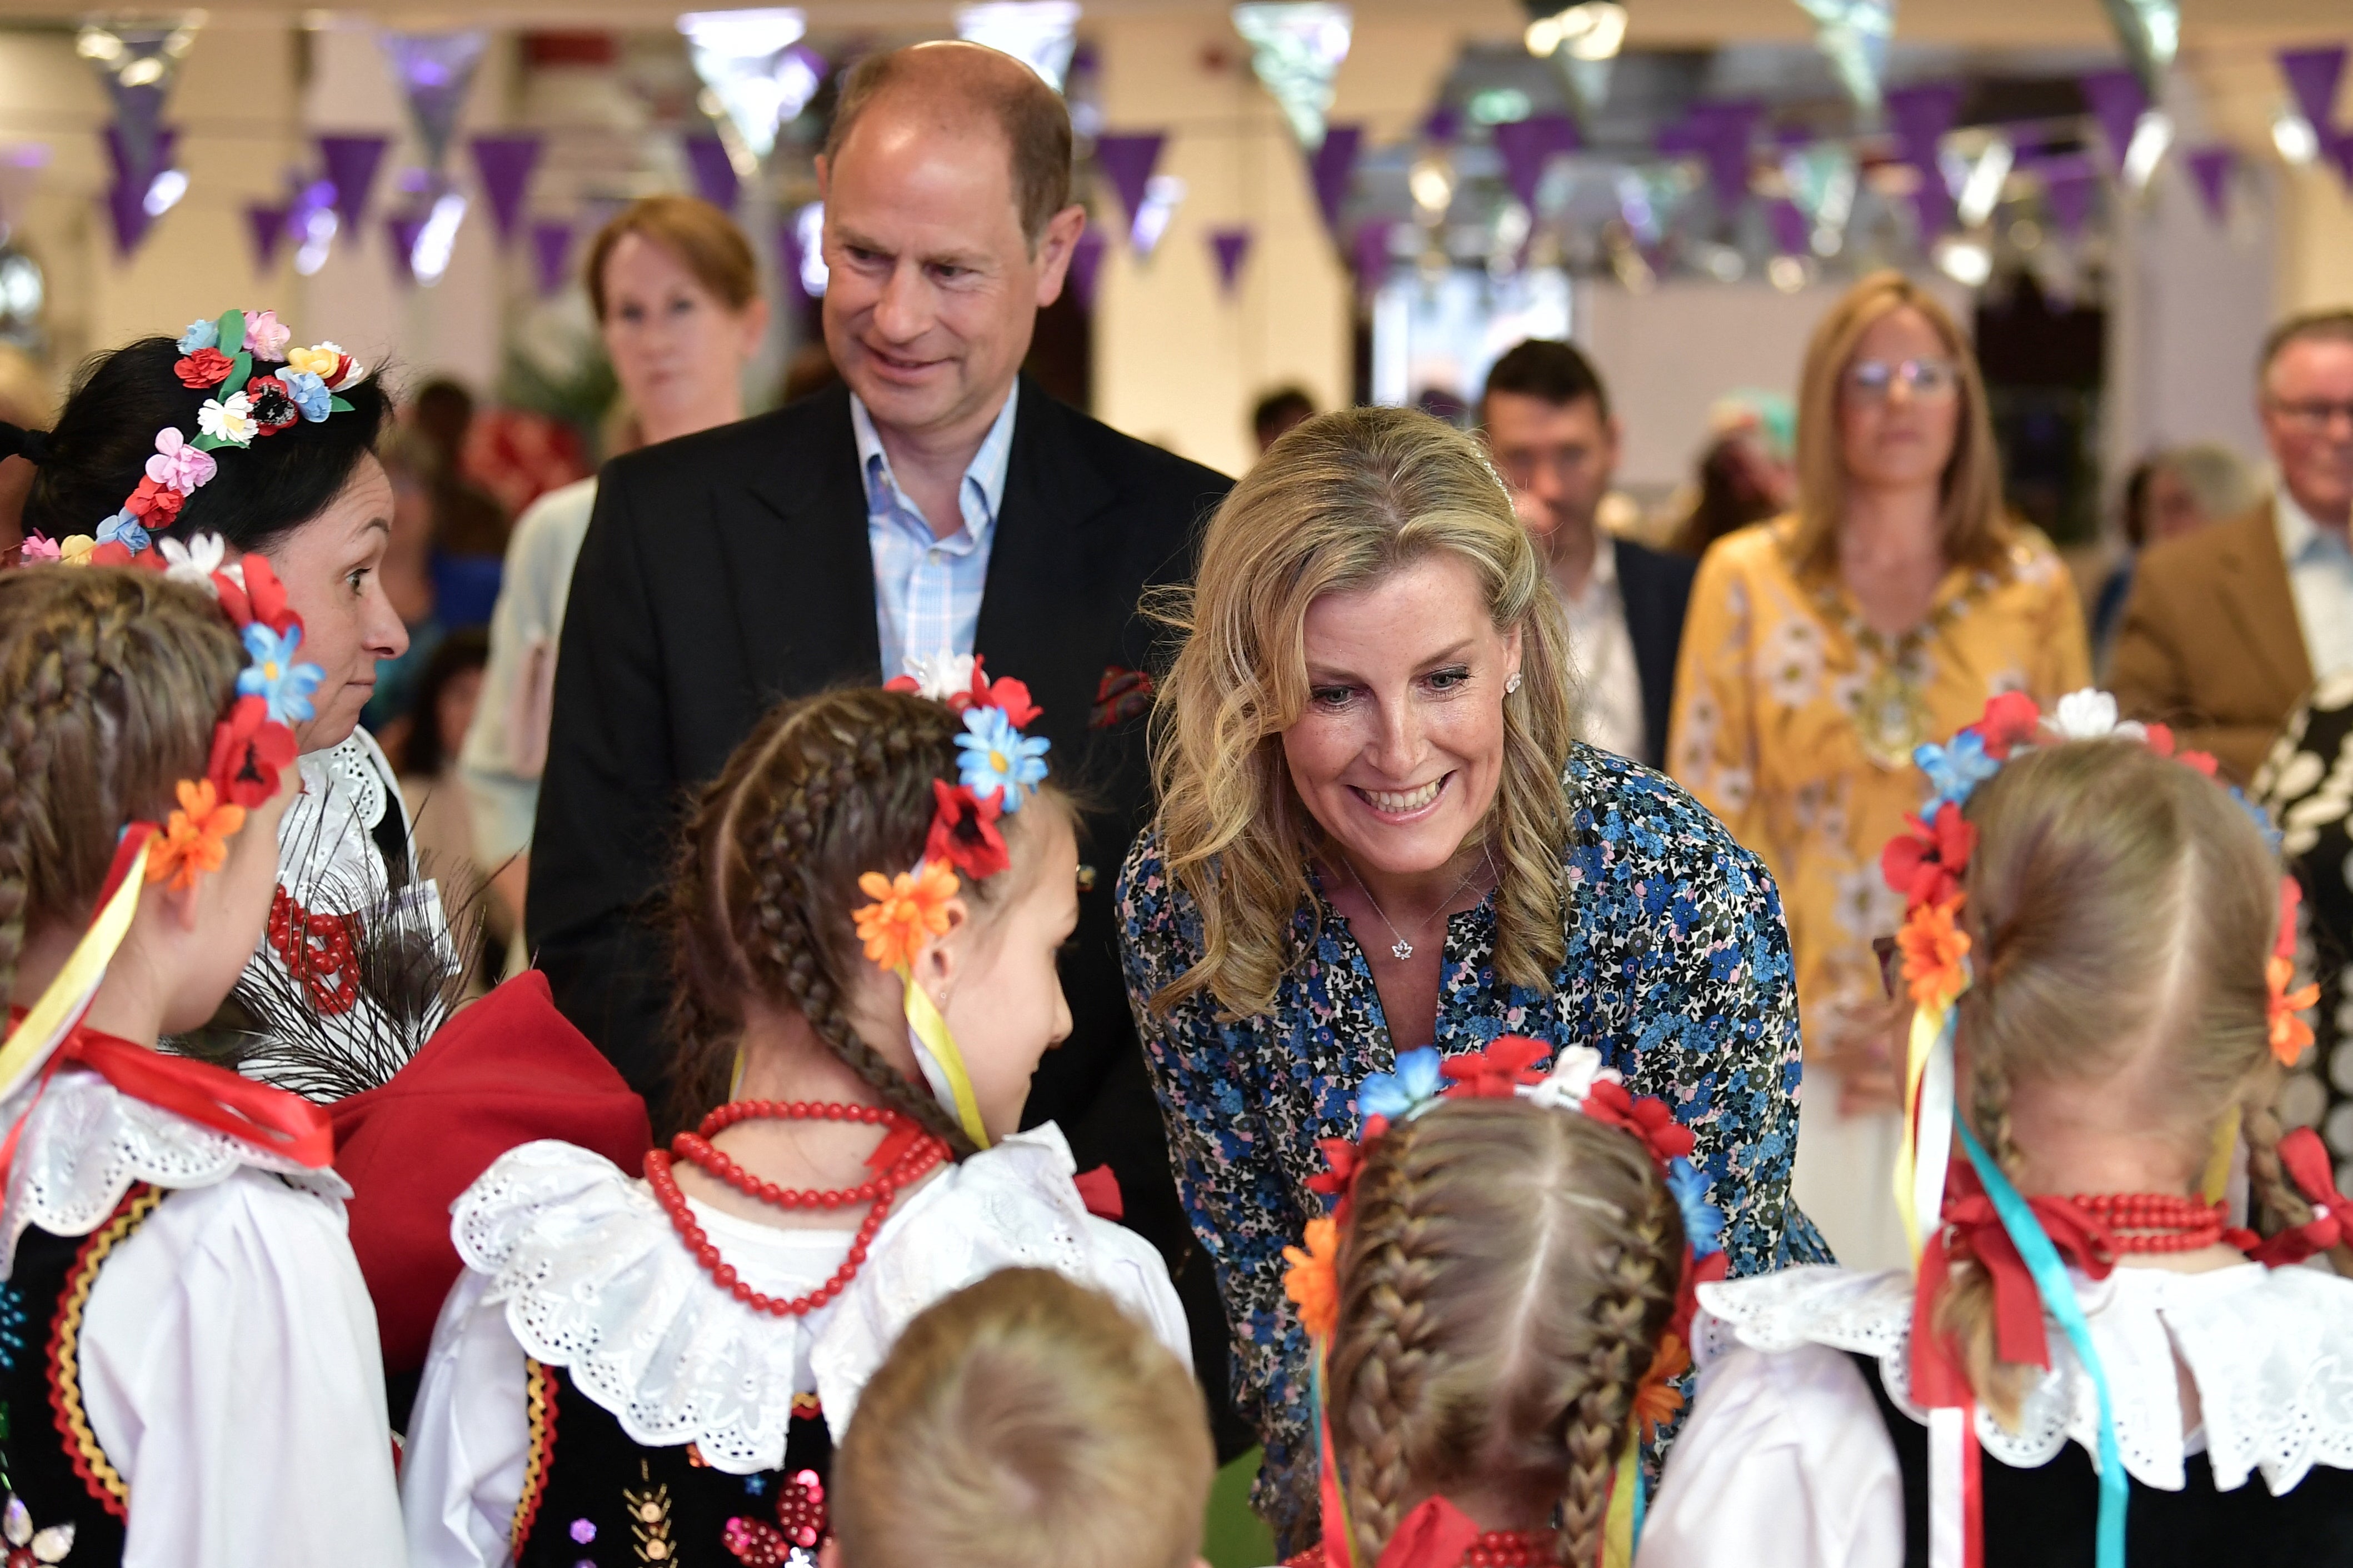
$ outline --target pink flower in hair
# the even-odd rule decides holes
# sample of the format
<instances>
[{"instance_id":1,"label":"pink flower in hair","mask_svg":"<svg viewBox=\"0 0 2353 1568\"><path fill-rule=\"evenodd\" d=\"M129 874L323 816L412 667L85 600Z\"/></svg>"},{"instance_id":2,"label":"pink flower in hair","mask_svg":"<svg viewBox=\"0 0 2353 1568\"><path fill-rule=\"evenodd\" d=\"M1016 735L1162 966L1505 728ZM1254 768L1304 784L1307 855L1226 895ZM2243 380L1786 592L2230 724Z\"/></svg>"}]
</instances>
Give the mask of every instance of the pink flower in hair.
<instances>
[{"instance_id":1,"label":"pink flower in hair","mask_svg":"<svg viewBox=\"0 0 2353 1568\"><path fill-rule=\"evenodd\" d=\"M26 533L23 541L20 552L20 561L26 564L42 562L54 563L61 559L60 547L57 542L37 532Z\"/></svg>"},{"instance_id":2,"label":"pink flower in hair","mask_svg":"<svg viewBox=\"0 0 2353 1568\"><path fill-rule=\"evenodd\" d=\"M157 434L154 454L146 460L145 474L156 483L185 496L211 480L216 474L216 460L208 453L188 443L180 429L167 426Z\"/></svg>"},{"instance_id":3,"label":"pink flower in hair","mask_svg":"<svg viewBox=\"0 0 2353 1568\"><path fill-rule=\"evenodd\" d=\"M246 316L247 328L244 347L259 360L277 363L286 360L286 348L290 340L290 329L281 324L273 310L266 310Z\"/></svg>"}]
</instances>

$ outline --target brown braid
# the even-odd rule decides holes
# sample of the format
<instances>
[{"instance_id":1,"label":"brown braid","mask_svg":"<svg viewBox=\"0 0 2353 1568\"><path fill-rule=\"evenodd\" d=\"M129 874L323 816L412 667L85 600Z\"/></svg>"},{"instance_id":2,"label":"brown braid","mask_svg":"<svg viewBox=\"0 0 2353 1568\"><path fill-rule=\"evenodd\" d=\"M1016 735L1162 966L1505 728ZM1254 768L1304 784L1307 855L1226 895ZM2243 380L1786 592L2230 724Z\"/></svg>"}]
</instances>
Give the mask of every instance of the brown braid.
<instances>
[{"instance_id":1,"label":"brown braid","mask_svg":"<svg viewBox=\"0 0 2353 1568\"><path fill-rule=\"evenodd\" d=\"M52 924L86 921L126 822L161 819L181 778L203 776L213 731L231 695L244 653L228 621L204 592L142 571L36 566L0 574L0 994L12 993L26 941Z\"/></svg>"},{"instance_id":2,"label":"brown braid","mask_svg":"<svg viewBox=\"0 0 2353 1568\"><path fill-rule=\"evenodd\" d=\"M856 886L860 873L903 871L921 856L934 807L932 783L957 777L955 737L962 721L941 705L910 694L856 689L789 702L770 712L702 794L688 827L671 900L677 985L673 1016L678 1039L667 1125L685 1128L723 1100L747 998L797 1011L835 1055L890 1105L945 1139L960 1156L973 1152L970 1138L924 1086L912 1079L860 1034L848 1005L864 959L850 910L867 900ZM965 889L980 904L1000 895L1005 877ZM1038 802L1003 822L1010 846Z\"/></svg>"},{"instance_id":3,"label":"brown braid","mask_svg":"<svg viewBox=\"0 0 2353 1568\"><path fill-rule=\"evenodd\" d=\"M1612 1468L1629 1431L1632 1399L1673 1309L1683 1239L1678 1209L1646 1152L1628 1133L1585 1118L1514 1100L1449 1101L1392 1129L1368 1151L1340 1262L1340 1320L1330 1351L1329 1403L1359 1560L1377 1561L1411 1500L1473 1483L1516 1493L1535 1517L1560 1510L1559 1561L1569 1568L1594 1568Z\"/></svg>"}]
</instances>

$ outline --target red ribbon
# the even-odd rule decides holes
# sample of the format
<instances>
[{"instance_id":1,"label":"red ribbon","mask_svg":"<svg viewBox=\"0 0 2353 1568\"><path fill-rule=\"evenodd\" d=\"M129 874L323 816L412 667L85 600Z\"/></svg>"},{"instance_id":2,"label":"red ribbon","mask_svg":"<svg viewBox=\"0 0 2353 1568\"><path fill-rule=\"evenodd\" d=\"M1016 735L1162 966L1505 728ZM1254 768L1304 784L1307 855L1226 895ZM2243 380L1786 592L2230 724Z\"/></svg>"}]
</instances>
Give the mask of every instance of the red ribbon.
<instances>
[{"instance_id":1,"label":"red ribbon","mask_svg":"<svg viewBox=\"0 0 2353 1568\"><path fill-rule=\"evenodd\" d=\"M1088 1213L1093 1216L1116 1222L1124 1219L1124 1197L1115 1172L1106 1164L1074 1174L1073 1183Z\"/></svg>"},{"instance_id":2,"label":"red ribbon","mask_svg":"<svg viewBox=\"0 0 2353 1568\"><path fill-rule=\"evenodd\" d=\"M1911 1342L1913 1397L1925 1408L1968 1405L1974 1397L1953 1344L1936 1329L1936 1309L1950 1283L1950 1264L1963 1258L1974 1258L1988 1272L1993 1286L1997 1354L2004 1363L2051 1366L2041 1297L2020 1253L1972 1171L1964 1165L1954 1168L1939 1228L1926 1240L1917 1272ZM2111 1228L2062 1196L2040 1195L2026 1200L2063 1259L2094 1279L2105 1279L2116 1264L2116 1247Z\"/></svg>"},{"instance_id":3,"label":"red ribbon","mask_svg":"<svg viewBox=\"0 0 2353 1568\"><path fill-rule=\"evenodd\" d=\"M1377 1568L1458 1568L1480 1535L1478 1525L1443 1496L1431 1496L1408 1512L1382 1552Z\"/></svg>"},{"instance_id":4,"label":"red ribbon","mask_svg":"<svg viewBox=\"0 0 2353 1568\"><path fill-rule=\"evenodd\" d=\"M2353 1213L2348 1213L2348 1200L2337 1191L2330 1156L2318 1135L2311 1128L2298 1128L2280 1139L2277 1148L2281 1164L2298 1191L2315 1206L2315 1217L2304 1225L2282 1231L2248 1250L2251 1258L2270 1267L2292 1266L2353 1239Z\"/></svg>"}]
</instances>

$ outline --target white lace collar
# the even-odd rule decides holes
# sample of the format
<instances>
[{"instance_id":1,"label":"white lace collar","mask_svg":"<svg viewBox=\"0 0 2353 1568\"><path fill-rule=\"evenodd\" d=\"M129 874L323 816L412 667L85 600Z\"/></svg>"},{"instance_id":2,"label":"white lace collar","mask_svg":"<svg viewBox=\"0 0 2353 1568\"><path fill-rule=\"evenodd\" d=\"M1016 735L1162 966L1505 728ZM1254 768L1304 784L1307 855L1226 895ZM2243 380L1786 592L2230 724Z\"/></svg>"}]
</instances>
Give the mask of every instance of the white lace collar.
<instances>
[{"instance_id":1,"label":"white lace collar","mask_svg":"<svg viewBox=\"0 0 2353 1568\"><path fill-rule=\"evenodd\" d=\"M2189 1370L2200 1395L2204 1445L2218 1489L2233 1489L2259 1469L2274 1496L2293 1489L2315 1464L2353 1469L2353 1284L2313 1268L2269 1269L2252 1263L2200 1274L2119 1266L2105 1282L2074 1277L2113 1398L2118 1444L2126 1472L2151 1488L2177 1492L2183 1488L2185 1446L2175 1359ZM1737 1342L1769 1352L1810 1343L1877 1357L1882 1384L1897 1406L1918 1420L1926 1414L1910 1400L1908 1352L1914 1282L1903 1272L1861 1275L1811 1266L1745 1280L1700 1286L1703 1313L1694 1335L1703 1366ZM2072 1440L2096 1459L2097 1396L2063 1331L2046 1319L2053 1368L2029 1392L2017 1432L2006 1431L1980 1406L1975 1426L1986 1452L2014 1468L2040 1467Z\"/></svg>"},{"instance_id":2,"label":"white lace collar","mask_svg":"<svg viewBox=\"0 0 2353 1568\"><path fill-rule=\"evenodd\" d=\"M36 1079L0 1103L0 1129L25 1121L9 1175L0 1229L7 1240L8 1257L0 1260L0 1279L13 1260L16 1242L28 1225L66 1237L86 1235L104 1221L136 1181L175 1190L216 1184L243 1166L275 1173L299 1186L340 1200L352 1191L333 1170L314 1170L124 1094L94 1071L69 1066L41 1087Z\"/></svg>"},{"instance_id":3,"label":"white lace collar","mask_svg":"<svg viewBox=\"0 0 2353 1568\"><path fill-rule=\"evenodd\" d=\"M396 796L388 763L365 730L356 729L341 743L300 756L297 764L303 788L281 816L279 833L280 883L314 912L347 913L366 908L379 897L387 881L382 854L372 837Z\"/></svg>"},{"instance_id":4,"label":"white lace collar","mask_svg":"<svg viewBox=\"0 0 2353 1568\"><path fill-rule=\"evenodd\" d=\"M837 1441L844 1434L860 1393L909 1319L940 1298L995 1270L1016 1266L1051 1268L1083 1280L1095 1272L1097 1242L1071 1176L1075 1165L1060 1133L1050 1125L1018 1135L946 1170L902 1201L874 1238L868 1260L836 1302L800 1320L755 1313L719 1288L683 1246L648 1187L595 1153L555 1140L526 1144L505 1154L453 1206L452 1239L468 1267L494 1278L486 1300L504 1300L507 1326L532 1359L565 1368L578 1390L617 1418L632 1441L651 1447L693 1443L712 1468L744 1475L782 1465L793 1394L814 1387ZM784 1232L697 1206L698 1217L744 1278L768 1293L804 1294L839 1267L850 1232Z\"/></svg>"}]
</instances>

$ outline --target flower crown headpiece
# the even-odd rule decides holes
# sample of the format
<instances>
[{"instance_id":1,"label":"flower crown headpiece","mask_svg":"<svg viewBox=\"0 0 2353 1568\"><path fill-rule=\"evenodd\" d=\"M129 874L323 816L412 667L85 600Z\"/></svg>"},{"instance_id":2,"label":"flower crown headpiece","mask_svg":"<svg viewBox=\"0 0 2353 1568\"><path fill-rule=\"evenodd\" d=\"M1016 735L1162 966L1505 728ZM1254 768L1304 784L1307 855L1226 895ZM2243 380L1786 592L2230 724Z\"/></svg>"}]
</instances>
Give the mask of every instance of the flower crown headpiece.
<instances>
[{"instance_id":1,"label":"flower crown headpiece","mask_svg":"<svg viewBox=\"0 0 2353 1568\"><path fill-rule=\"evenodd\" d=\"M176 426L160 431L140 482L117 511L99 523L94 531L53 542L36 534L26 539L23 560L121 565L150 548L153 535L173 526L189 497L216 476L216 449L245 447L301 421L317 423L353 406L336 394L363 377L365 369L332 342L308 348L290 347L291 333L270 310L227 310L215 320L192 322L176 342L182 355L173 368L183 386L214 392L198 409L198 432L193 439Z\"/></svg>"},{"instance_id":2,"label":"flower crown headpiece","mask_svg":"<svg viewBox=\"0 0 2353 1568\"><path fill-rule=\"evenodd\" d=\"M1322 1362L1338 1323L1338 1237L1349 1220L1366 1152L1397 1121L1413 1120L1441 1100L1519 1098L1620 1128L1641 1142L1678 1206L1684 1233L1676 1304L1633 1401L1636 1426L1617 1463L1607 1518L1605 1561L1631 1562L1642 1510L1639 1444L1672 1420L1683 1401L1674 1381L1690 1367L1689 1341L1698 1284L1725 1278L1729 1261L1720 1241L1725 1216L1709 1196L1709 1178L1691 1160L1696 1139L1661 1098L1632 1095L1599 1050L1583 1045L1560 1047L1548 1074L1535 1068L1555 1047L1533 1037L1504 1034L1483 1049L1450 1058L1430 1046L1398 1056L1394 1072L1368 1074L1356 1097L1364 1120L1361 1138L1319 1140L1328 1170L1307 1183L1312 1190L1334 1199L1333 1212L1306 1223L1303 1249L1286 1246L1284 1288L1315 1348L1312 1382L1320 1446L1325 1568L1352 1568L1355 1560L1345 1495L1324 1414ZM1401 1521L1378 1568L1450 1568L1461 1558L1461 1538L1477 1531L1448 1500L1432 1496Z\"/></svg>"},{"instance_id":3,"label":"flower crown headpiece","mask_svg":"<svg viewBox=\"0 0 2353 1568\"><path fill-rule=\"evenodd\" d=\"M2099 1568L2123 1568L2126 1489L2107 1382L2052 1229L2074 1223L2047 1200L2024 1198L1982 1147L1958 1111L1953 1050L1957 1000L1971 985L1970 937L1957 923L1978 832L1963 813L1975 790L2015 757L2042 743L2105 739L2135 741L2212 779L2217 762L2204 752L2180 751L2166 725L2120 721L2113 695L2089 689L2065 696L2048 715L2023 693L2000 693L1948 743L1919 745L1914 758L1933 786L1930 801L1883 849L1881 875L1907 905L1895 943L1914 1011L1906 1051L1903 1131L1894 1176L1897 1209L1911 1246L1917 1279L1912 1332L1912 1394L1930 1415L1931 1446L1962 1474L1931 1488L1948 1501L1932 1509L1931 1535L1966 1555L1977 1545L1973 1394L1934 1325L1937 1301L1949 1283L1947 1226L1968 1229L1968 1247L1993 1276L2002 1359L2051 1364L2041 1317L2046 1309L2070 1338L2097 1396L2100 1494L2094 1557ZM2350 1236L2316 1139L2306 1128L2281 1141L2282 1163L2320 1209L2315 1221L2259 1243L2251 1233L2224 1231L2225 1238L2266 1264L2295 1263ZM2276 1060L2291 1066L2313 1042L2312 1029L2298 1015L2317 1002L2317 986L2293 987L2298 884L2284 875L2279 889L2279 930L2267 965L2269 1044ZM2235 1116L2220 1127L2203 1194L2210 1205L2221 1198L2238 1134ZM2229 791L2275 845L2278 836L2263 812L2234 787ZM1966 1159L1962 1170L1951 1170L1956 1137Z\"/></svg>"},{"instance_id":4,"label":"flower crown headpiece","mask_svg":"<svg viewBox=\"0 0 2353 1568\"><path fill-rule=\"evenodd\" d=\"M1039 714L1025 683L1010 677L989 681L976 655L911 658L914 673L892 679L884 689L923 696L961 715L965 732L957 736L959 782L933 781L934 810L923 855L911 870L892 875L871 870L859 877L860 890L874 900L851 911L866 958L901 977L912 1045L928 1082L979 1148L990 1145L960 1053L938 1009L913 976L913 961L926 942L950 929L949 905L960 891L959 873L977 883L1008 868L1011 858L997 824L1018 810L1047 776L1049 740L1021 733Z\"/></svg>"}]
</instances>

